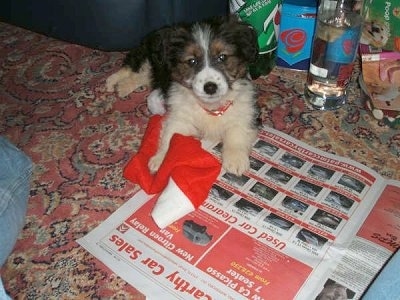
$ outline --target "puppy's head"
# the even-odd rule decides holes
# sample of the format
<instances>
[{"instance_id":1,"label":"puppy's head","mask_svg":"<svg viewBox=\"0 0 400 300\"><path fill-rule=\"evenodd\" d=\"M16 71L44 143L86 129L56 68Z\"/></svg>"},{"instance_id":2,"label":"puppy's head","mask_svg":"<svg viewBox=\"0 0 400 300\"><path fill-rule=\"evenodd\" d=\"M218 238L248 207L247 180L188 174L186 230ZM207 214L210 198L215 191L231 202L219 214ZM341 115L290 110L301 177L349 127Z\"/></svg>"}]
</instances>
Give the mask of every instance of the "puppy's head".
<instances>
[{"instance_id":1,"label":"puppy's head","mask_svg":"<svg viewBox=\"0 0 400 300\"><path fill-rule=\"evenodd\" d=\"M390 33L388 26L377 21L371 21L369 22L365 22L362 34L362 40L366 43L375 47L381 48L381 47L385 46L388 41Z\"/></svg>"},{"instance_id":2,"label":"puppy's head","mask_svg":"<svg viewBox=\"0 0 400 300\"><path fill-rule=\"evenodd\" d=\"M193 94L201 101L205 103L214 103L219 101L228 91L235 80L247 77L248 65L256 60L258 52L257 36L253 29L247 25L236 20L227 20L218 18L212 21L203 23L196 23L194 26L173 28L170 33L169 40L165 45L165 58L169 67L171 79L192 90Z\"/></svg>"}]
</instances>

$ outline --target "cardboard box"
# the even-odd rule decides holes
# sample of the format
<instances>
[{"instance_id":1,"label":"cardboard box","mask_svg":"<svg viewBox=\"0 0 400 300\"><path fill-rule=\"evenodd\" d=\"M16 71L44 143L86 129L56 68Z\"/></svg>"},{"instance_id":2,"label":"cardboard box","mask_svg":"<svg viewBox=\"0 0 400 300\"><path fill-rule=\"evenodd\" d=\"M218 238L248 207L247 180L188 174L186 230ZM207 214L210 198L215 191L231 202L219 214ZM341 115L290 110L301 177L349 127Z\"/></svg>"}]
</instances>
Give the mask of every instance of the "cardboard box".
<instances>
[{"instance_id":1,"label":"cardboard box","mask_svg":"<svg viewBox=\"0 0 400 300\"><path fill-rule=\"evenodd\" d=\"M368 47L361 45L360 47L362 62L362 74L359 81L362 89L366 96L365 98L367 107L371 110L372 114L376 119L381 120L387 125L393 128L400 129L400 52L390 51L370 52Z\"/></svg>"}]
</instances>

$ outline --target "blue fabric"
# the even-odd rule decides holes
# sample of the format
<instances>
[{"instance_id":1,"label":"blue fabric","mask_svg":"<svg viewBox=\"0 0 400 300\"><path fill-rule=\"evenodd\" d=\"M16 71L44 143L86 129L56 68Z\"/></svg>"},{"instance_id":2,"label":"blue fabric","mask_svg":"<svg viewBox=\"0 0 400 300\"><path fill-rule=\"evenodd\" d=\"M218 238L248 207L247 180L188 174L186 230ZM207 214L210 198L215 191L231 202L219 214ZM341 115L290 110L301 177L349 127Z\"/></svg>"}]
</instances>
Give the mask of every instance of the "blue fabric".
<instances>
[{"instance_id":1,"label":"blue fabric","mask_svg":"<svg viewBox=\"0 0 400 300\"><path fill-rule=\"evenodd\" d=\"M138 45L144 36L150 32L161 27L180 22L191 22L219 15L224 16L228 14L228 0L192 0L188 1L176 0L133 0L129 1L121 0L40 0L36 1L18 0L1 0L0 5L0 20L63 40L87 46L93 48L110 51L118 51L129 50Z\"/></svg>"},{"instance_id":2,"label":"blue fabric","mask_svg":"<svg viewBox=\"0 0 400 300\"><path fill-rule=\"evenodd\" d=\"M0 300L11 300L11 299L7 294L4 288L1 278L0 279Z\"/></svg>"},{"instance_id":3,"label":"blue fabric","mask_svg":"<svg viewBox=\"0 0 400 300\"><path fill-rule=\"evenodd\" d=\"M25 154L13 145L5 138L0 136L0 268L4 264L7 258L10 254L14 246L20 231L25 223L25 218L30 187L30 179L32 171L32 162ZM8 299L3 286L0 280L0 299Z\"/></svg>"},{"instance_id":4,"label":"blue fabric","mask_svg":"<svg viewBox=\"0 0 400 300\"><path fill-rule=\"evenodd\" d=\"M400 300L400 278L399 274L400 266L400 253L398 250L391 258L382 270L366 292L362 299L365 300Z\"/></svg>"}]
</instances>

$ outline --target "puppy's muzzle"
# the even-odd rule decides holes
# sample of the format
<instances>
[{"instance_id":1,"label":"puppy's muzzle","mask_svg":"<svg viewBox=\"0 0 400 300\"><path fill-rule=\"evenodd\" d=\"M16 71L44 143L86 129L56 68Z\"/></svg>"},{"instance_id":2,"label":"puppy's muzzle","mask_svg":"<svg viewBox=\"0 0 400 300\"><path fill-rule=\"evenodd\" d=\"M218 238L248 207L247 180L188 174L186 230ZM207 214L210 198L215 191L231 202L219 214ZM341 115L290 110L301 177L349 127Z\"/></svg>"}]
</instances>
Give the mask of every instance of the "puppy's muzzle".
<instances>
[{"instance_id":1,"label":"puppy's muzzle","mask_svg":"<svg viewBox=\"0 0 400 300\"><path fill-rule=\"evenodd\" d=\"M378 35L381 31L382 30L378 27L374 26L373 25L371 29L372 33L378 33Z\"/></svg>"}]
</instances>

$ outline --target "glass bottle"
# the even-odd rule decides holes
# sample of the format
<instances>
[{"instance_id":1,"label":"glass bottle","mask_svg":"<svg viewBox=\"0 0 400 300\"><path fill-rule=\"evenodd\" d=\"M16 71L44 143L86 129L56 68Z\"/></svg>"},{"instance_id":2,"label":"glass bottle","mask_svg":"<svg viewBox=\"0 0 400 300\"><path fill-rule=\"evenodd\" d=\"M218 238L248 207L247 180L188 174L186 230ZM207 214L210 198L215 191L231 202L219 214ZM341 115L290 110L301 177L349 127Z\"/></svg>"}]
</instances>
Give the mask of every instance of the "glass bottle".
<instances>
[{"instance_id":1,"label":"glass bottle","mask_svg":"<svg viewBox=\"0 0 400 300\"><path fill-rule=\"evenodd\" d=\"M314 36L310 66L304 95L307 102L314 108L320 110L331 110L339 108L347 102L347 88L352 76L354 61L356 57L363 23L363 18L360 14L360 10L355 10L355 6L360 7L360 1L354 0L340 0L336 1L328 0L320 0L317 16L317 22Z\"/></svg>"}]
</instances>

